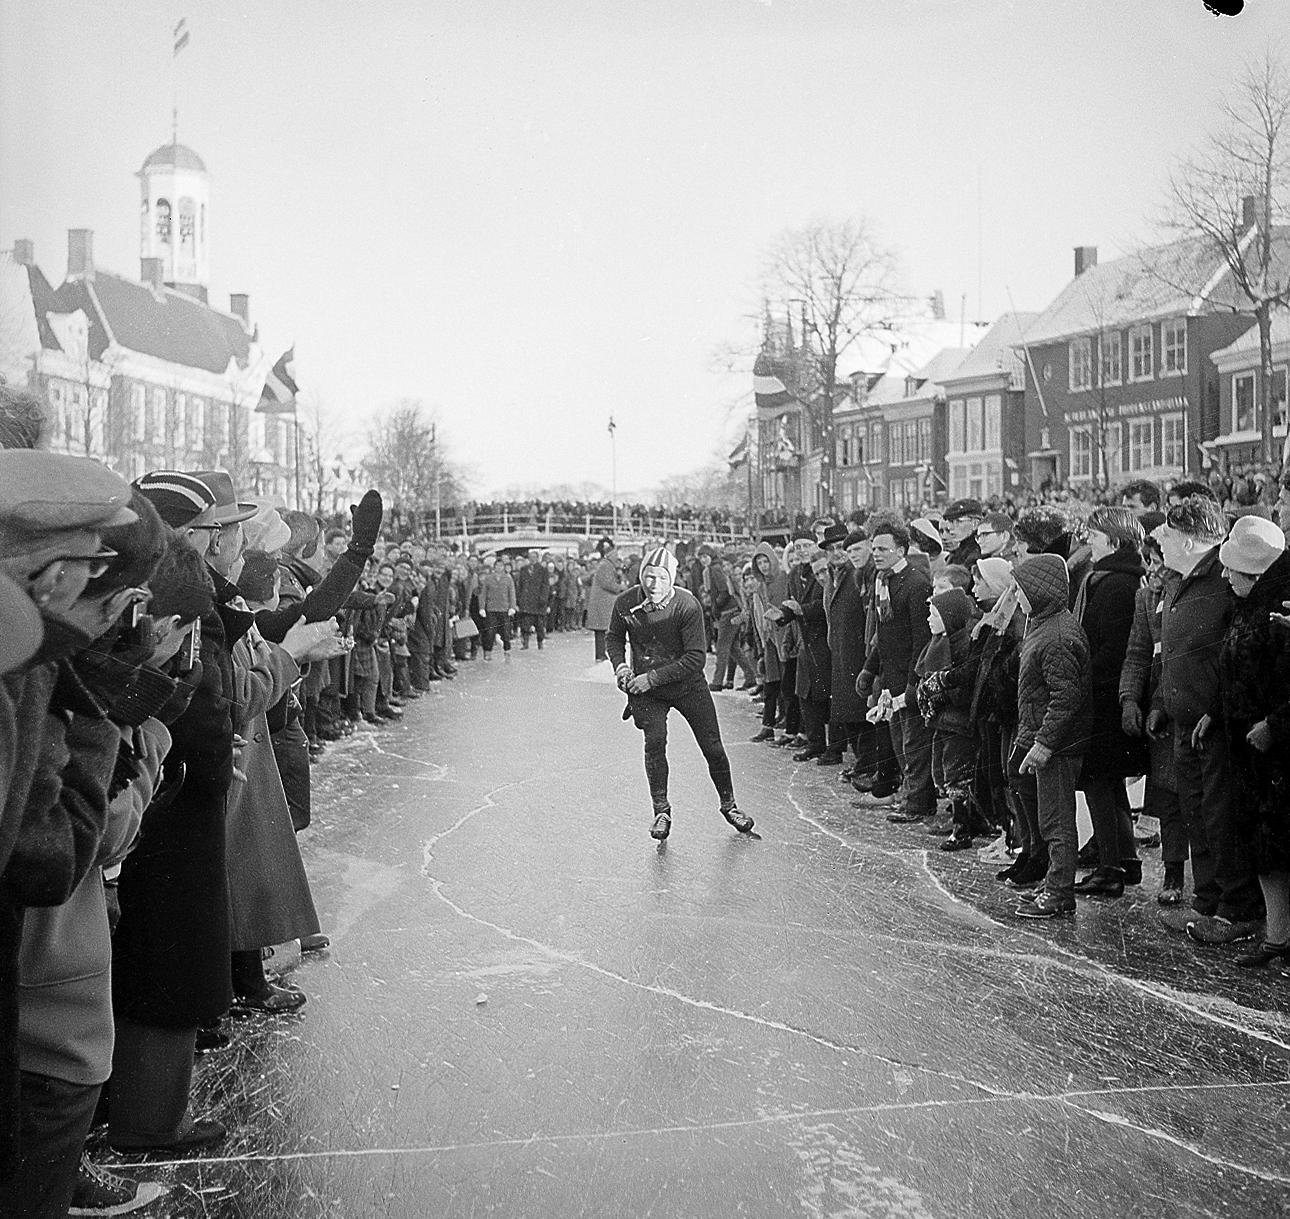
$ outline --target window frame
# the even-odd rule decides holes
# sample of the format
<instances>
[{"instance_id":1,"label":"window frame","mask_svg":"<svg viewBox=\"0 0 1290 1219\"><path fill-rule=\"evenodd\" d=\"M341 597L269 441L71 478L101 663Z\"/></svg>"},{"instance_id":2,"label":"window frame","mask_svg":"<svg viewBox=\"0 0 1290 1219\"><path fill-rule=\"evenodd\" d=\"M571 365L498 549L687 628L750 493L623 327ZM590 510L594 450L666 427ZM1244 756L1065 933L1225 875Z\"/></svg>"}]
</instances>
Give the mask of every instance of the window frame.
<instances>
[{"instance_id":1,"label":"window frame","mask_svg":"<svg viewBox=\"0 0 1290 1219\"><path fill-rule=\"evenodd\" d=\"M1002 452L1003 409L1002 405L1003 399L1002 394L988 394L983 397L983 439L986 452Z\"/></svg>"},{"instance_id":2,"label":"window frame","mask_svg":"<svg viewBox=\"0 0 1290 1219\"><path fill-rule=\"evenodd\" d=\"M1099 370L1100 384L1105 387L1123 385L1124 367L1124 353L1123 334L1118 330L1099 334ZM1114 376L1108 375L1108 348L1115 352L1114 369Z\"/></svg>"},{"instance_id":3,"label":"window frame","mask_svg":"<svg viewBox=\"0 0 1290 1219\"><path fill-rule=\"evenodd\" d=\"M1129 435L1127 472L1134 473L1155 468L1155 416L1146 416L1128 420L1128 431ZM1146 431L1146 461L1140 460L1142 446L1139 438L1144 427Z\"/></svg>"},{"instance_id":4,"label":"window frame","mask_svg":"<svg viewBox=\"0 0 1290 1219\"><path fill-rule=\"evenodd\" d=\"M1160 364L1159 376L1182 376L1187 373L1188 353L1188 344L1186 318L1165 321L1161 323ZM1176 367L1169 367L1171 351L1178 351L1178 344L1171 345L1169 339L1170 334L1181 335L1181 364Z\"/></svg>"},{"instance_id":5,"label":"window frame","mask_svg":"<svg viewBox=\"0 0 1290 1219\"><path fill-rule=\"evenodd\" d=\"M1186 470L1186 431L1185 418L1183 412L1171 412L1160 417L1161 449L1161 466L1165 468L1178 468ZM1177 449L1177 460L1171 460L1169 433L1175 425L1177 429L1176 443Z\"/></svg>"},{"instance_id":6,"label":"window frame","mask_svg":"<svg viewBox=\"0 0 1290 1219\"><path fill-rule=\"evenodd\" d=\"M1128 382L1133 383L1155 380L1154 325L1146 324L1132 328L1128 331L1130 354L1128 373ZM1139 340L1143 341L1141 350L1138 349Z\"/></svg>"},{"instance_id":7,"label":"window frame","mask_svg":"<svg viewBox=\"0 0 1290 1219\"><path fill-rule=\"evenodd\" d=\"M1231 432L1237 433L1258 431L1261 423L1259 412L1258 393L1258 373L1253 371L1232 373L1231 382ZM1240 426L1238 399L1238 386L1243 382L1248 382L1250 402L1250 424L1245 427Z\"/></svg>"},{"instance_id":8,"label":"window frame","mask_svg":"<svg viewBox=\"0 0 1290 1219\"><path fill-rule=\"evenodd\" d=\"M1071 393L1085 392L1093 388L1093 378L1092 343L1089 335L1072 339L1068 345L1068 387ZM1083 373L1082 377L1077 377L1077 373Z\"/></svg>"},{"instance_id":9,"label":"window frame","mask_svg":"<svg viewBox=\"0 0 1290 1219\"><path fill-rule=\"evenodd\" d=\"M1069 428L1068 460L1071 479L1093 479L1094 473L1096 446L1093 439L1093 429L1091 425L1079 425ZM1082 440L1085 447L1078 454L1083 460L1077 466L1077 440Z\"/></svg>"},{"instance_id":10,"label":"window frame","mask_svg":"<svg viewBox=\"0 0 1290 1219\"><path fill-rule=\"evenodd\" d=\"M953 453L966 453L966 400L962 398L950 399L948 410L948 438L947 451ZM956 498L965 498L961 496Z\"/></svg>"}]
</instances>

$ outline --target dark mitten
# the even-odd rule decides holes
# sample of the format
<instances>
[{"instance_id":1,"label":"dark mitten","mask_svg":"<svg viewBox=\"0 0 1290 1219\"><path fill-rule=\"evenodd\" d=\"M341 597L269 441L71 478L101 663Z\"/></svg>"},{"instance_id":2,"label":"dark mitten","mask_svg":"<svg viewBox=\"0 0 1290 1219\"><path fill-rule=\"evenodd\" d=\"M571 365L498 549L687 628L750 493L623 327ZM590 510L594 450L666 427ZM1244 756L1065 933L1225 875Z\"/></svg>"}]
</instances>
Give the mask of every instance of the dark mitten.
<instances>
[{"instance_id":1,"label":"dark mitten","mask_svg":"<svg viewBox=\"0 0 1290 1219\"><path fill-rule=\"evenodd\" d=\"M365 557L371 555L380 530L383 517L383 503L379 491L370 488L363 496L359 504L351 506L352 530L350 549L361 552Z\"/></svg>"}]
</instances>

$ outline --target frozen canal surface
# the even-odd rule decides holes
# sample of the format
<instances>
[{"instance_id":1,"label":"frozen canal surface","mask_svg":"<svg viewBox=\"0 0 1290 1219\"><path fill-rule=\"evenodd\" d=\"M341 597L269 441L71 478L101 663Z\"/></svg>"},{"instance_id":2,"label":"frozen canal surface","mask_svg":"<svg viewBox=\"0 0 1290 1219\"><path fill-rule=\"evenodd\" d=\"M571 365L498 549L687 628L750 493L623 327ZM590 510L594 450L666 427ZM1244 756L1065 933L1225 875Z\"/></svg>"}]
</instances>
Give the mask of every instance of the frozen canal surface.
<instances>
[{"instance_id":1,"label":"frozen canal surface","mask_svg":"<svg viewBox=\"0 0 1290 1219\"><path fill-rule=\"evenodd\" d=\"M1148 853L1148 880L1130 901L1081 905L1076 923L1017 925L989 866L971 852L946 857L919 827L889 826L880 812L856 810L836 773L747 742L758 725L745 695L716 696L741 802L763 839L740 838L720 819L702 760L683 721L671 718L673 836L662 850L650 838L640 732L621 720L622 695L588 676L590 636L568 636L487 664L476 662L408 708L405 725L340 742L315 769L315 825L301 839L332 950L293 975L310 997L304 1016L238 1023L234 1050L202 1061L201 1102L235 1129L218 1153L159 1168L173 1193L149 1214L308 1216L1273 1216L1290 1212L1290 982L1234 969L1228 957L1156 928L1153 900L1158 851Z\"/></svg>"}]
</instances>

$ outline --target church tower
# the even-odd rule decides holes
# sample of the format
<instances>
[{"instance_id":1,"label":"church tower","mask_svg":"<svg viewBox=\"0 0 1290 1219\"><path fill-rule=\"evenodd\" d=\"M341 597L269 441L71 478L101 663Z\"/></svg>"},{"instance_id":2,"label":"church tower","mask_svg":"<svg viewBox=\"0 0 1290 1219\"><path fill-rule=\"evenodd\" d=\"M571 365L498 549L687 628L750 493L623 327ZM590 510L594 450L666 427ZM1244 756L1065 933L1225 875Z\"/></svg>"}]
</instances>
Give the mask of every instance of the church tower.
<instances>
[{"instance_id":1,"label":"church tower","mask_svg":"<svg viewBox=\"0 0 1290 1219\"><path fill-rule=\"evenodd\" d=\"M141 259L160 259L162 280L166 285L206 302L209 282L209 175L200 157L190 148L174 140L158 148L147 157L138 174L141 184Z\"/></svg>"}]
</instances>

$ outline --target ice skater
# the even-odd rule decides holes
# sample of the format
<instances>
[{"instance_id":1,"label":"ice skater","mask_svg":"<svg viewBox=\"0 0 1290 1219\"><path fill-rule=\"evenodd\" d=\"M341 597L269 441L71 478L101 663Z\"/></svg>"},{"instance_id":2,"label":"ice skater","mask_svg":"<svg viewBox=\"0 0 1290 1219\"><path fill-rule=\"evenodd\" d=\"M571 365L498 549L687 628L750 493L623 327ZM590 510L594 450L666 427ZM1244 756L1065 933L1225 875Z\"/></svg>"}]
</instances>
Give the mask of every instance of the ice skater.
<instances>
[{"instance_id":1,"label":"ice skater","mask_svg":"<svg viewBox=\"0 0 1290 1219\"><path fill-rule=\"evenodd\" d=\"M660 841L669 837L672 813L668 799L667 722L669 710L676 708L688 723L705 758L720 801L720 813L739 833L750 834L755 822L737 809L727 754L723 746L715 707L705 679L706 631L702 608L692 593L676 586L677 562L672 553L660 545L642 557L639 581L615 599L606 636L606 647L619 686L629 698L623 719L630 717L644 734L645 766L654 813L651 836ZM631 641L631 664L626 663L626 644Z\"/></svg>"}]
</instances>

